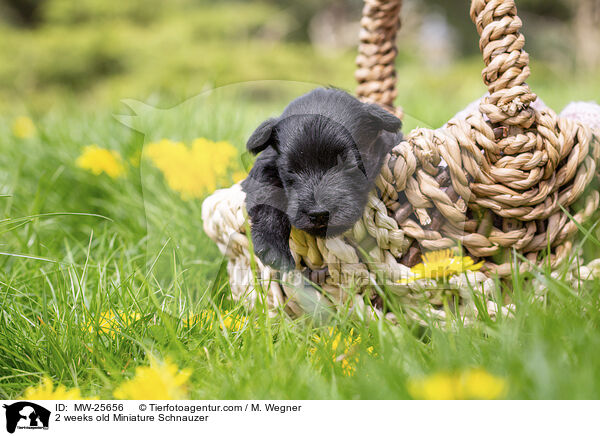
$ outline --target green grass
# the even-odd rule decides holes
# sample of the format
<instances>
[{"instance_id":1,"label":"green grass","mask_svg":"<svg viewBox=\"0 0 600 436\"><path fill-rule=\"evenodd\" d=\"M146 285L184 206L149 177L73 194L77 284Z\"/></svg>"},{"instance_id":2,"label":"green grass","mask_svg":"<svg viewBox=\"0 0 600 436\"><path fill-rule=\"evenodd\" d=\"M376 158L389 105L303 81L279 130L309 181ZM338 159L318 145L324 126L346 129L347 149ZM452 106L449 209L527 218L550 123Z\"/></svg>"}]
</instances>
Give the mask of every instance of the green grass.
<instances>
[{"instance_id":1,"label":"green grass","mask_svg":"<svg viewBox=\"0 0 600 436\"><path fill-rule=\"evenodd\" d=\"M285 101L313 86L299 83L261 83L209 92L171 110L155 111L130 103L140 116L124 119L146 135L123 126L108 107L83 112L76 106L65 105L36 119L38 136L24 140L15 139L10 130L12 115L0 118L0 398L15 398L45 375L64 385L80 387L84 394L109 398L116 385L133 375L136 366L147 363L150 355L170 359L194 372L189 386L191 398L368 399L408 398L407 381L431 373L480 367L507 380L509 398L600 398L600 334L600 284L591 281L576 289L542 271L538 277L546 282L547 298L543 303L533 298L531 275L517 276L512 284L502 283L503 292L517 305L515 317L492 320L485 317L466 327L459 319L445 328L361 321L341 309L326 326L319 326L309 317L293 320L282 314L267 318L260 306L250 312L231 300L219 250L202 231L201 200L185 201L168 189L161 175L144 161L140 169L129 165L125 177L114 180L104 175L96 176L74 166L83 145L94 143L119 151L125 158L138 154L145 142L163 137L186 140L200 136L232 142L242 153L244 140L261 119L280 110ZM438 125L481 93L477 62L467 62L441 75L406 66L400 71L400 100L409 116L405 126ZM316 345L313 337L332 326L347 334L352 329L363 338L355 350L358 361L354 375L347 375L329 355L325 344ZM560 107L572 98L593 99L599 84L588 78L571 82L547 74L534 85L547 92L546 101ZM240 332L187 326L181 321L190 314L216 307L249 316L249 325ZM124 326L113 336L89 331L106 310L141 313L141 320ZM600 249L589 238L590 249ZM132 116L124 106L118 112Z\"/></svg>"}]
</instances>

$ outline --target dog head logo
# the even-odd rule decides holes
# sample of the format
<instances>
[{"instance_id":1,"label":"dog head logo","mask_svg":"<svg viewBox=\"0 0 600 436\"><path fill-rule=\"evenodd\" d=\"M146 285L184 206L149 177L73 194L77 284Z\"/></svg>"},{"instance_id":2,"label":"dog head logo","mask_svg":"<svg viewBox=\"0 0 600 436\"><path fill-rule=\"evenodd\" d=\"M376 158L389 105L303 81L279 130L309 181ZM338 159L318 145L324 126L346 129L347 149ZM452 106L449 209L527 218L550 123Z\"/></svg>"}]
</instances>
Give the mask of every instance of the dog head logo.
<instances>
[{"instance_id":1,"label":"dog head logo","mask_svg":"<svg viewBox=\"0 0 600 436\"><path fill-rule=\"evenodd\" d=\"M14 433L17 428L22 429L48 429L51 412L45 408L34 403L25 401L21 401L8 405L2 405L6 410L6 428L9 433Z\"/></svg>"}]
</instances>

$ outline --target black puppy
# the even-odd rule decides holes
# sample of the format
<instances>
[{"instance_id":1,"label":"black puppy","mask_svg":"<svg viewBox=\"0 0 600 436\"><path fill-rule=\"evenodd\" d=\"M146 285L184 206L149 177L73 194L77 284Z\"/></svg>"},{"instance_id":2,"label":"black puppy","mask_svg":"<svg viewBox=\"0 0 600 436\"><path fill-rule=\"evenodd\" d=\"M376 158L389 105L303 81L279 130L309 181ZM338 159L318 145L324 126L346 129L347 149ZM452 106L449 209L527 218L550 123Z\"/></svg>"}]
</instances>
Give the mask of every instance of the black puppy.
<instances>
[{"instance_id":1,"label":"black puppy","mask_svg":"<svg viewBox=\"0 0 600 436\"><path fill-rule=\"evenodd\" d=\"M294 260L289 249L289 237L292 226L318 237L336 236L351 228L362 215L369 193L380 170L385 156L402 138L398 132L402 121L377 105L363 103L341 90L318 88L291 102L280 117L268 119L259 126L247 141L247 149L254 154L261 152L242 187L246 194L246 204L251 223L251 230L254 250L263 263L285 271L294 267Z\"/></svg>"}]
</instances>

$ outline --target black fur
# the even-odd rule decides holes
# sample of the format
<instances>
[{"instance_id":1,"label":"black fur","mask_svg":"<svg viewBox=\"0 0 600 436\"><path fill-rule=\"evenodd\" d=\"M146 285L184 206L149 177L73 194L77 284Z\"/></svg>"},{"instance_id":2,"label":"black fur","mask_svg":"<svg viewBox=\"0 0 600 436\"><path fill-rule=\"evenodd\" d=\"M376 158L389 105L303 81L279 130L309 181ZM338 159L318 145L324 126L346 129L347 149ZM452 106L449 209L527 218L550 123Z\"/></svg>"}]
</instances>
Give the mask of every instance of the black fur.
<instances>
[{"instance_id":1,"label":"black fur","mask_svg":"<svg viewBox=\"0 0 600 436\"><path fill-rule=\"evenodd\" d=\"M377 105L363 103L341 90L318 88L291 102L280 117L264 121L249 138L246 148L253 153L261 152L242 187L246 194L246 206L250 217L253 243L256 254L265 264L286 270L294 267L294 260L289 249L289 234L292 226L318 237L336 236L351 228L362 215L368 195L380 170L385 156L403 138L399 132L402 121Z\"/></svg>"}]
</instances>

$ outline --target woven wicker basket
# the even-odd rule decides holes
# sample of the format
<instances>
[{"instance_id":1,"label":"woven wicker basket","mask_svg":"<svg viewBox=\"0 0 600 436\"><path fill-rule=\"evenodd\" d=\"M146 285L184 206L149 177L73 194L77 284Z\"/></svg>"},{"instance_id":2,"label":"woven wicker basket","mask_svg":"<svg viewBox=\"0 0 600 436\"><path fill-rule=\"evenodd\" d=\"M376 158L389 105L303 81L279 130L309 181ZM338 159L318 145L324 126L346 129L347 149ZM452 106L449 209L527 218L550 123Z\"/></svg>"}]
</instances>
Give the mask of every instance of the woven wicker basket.
<instances>
[{"instance_id":1,"label":"woven wicker basket","mask_svg":"<svg viewBox=\"0 0 600 436\"><path fill-rule=\"evenodd\" d=\"M449 289L429 286L428 282L397 286L395 278L403 276L419 260L422 252L460 246L474 259L485 261L482 271L453 278L449 285L464 303L468 300L465 289L479 289L488 295L493 287L492 276L507 277L516 264L511 261L514 248L529 261L518 263L523 271L541 262L557 269L571 254L577 225L587 220L597 210L600 196L592 182L597 179L596 167L599 159L600 107L590 104L571 114L559 116L539 102L525 82L531 72L514 0L472 0L471 17L479 33L484 62L483 79L490 92L479 103L437 130L415 129L389 154L363 216L353 229L341 237L320 240L293 228L290 245L297 264L306 267L302 273L320 286L300 286L297 275L284 276L282 280L257 260L255 271L262 286L258 287L251 265L243 192L238 185L216 192L203 203L204 229L229 258L228 267L234 297L253 304L259 288L265 291L269 307L283 306L290 314L301 315L321 304L330 305L351 304L373 313L381 311L372 285L384 276L392 292L406 308L427 302L439 307ZM401 111L394 108L396 73L395 69L396 45L401 0L365 0L356 75L358 98L379 104L401 115Z\"/></svg>"}]
</instances>

